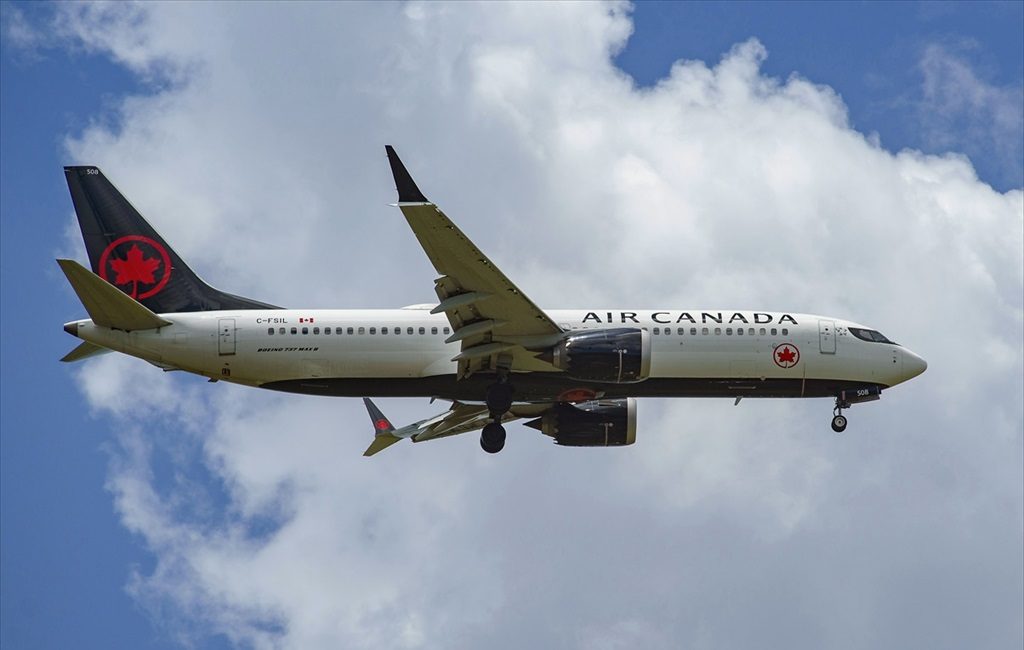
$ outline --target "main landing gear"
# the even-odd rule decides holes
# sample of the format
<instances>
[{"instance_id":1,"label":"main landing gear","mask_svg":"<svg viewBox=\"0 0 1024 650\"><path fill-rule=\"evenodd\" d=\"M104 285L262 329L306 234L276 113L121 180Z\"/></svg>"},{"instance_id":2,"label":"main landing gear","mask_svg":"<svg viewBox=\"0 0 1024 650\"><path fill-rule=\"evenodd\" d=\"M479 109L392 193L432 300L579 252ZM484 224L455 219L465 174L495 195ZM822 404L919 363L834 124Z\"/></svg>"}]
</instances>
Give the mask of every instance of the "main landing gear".
<instances>
[{"instance_id":1,"label":"main landing gear","mask_svg":"<svg viewBox=\"0 0 1024 650\"><path fill-rule=\"evenodd\" d=\"M508 381L508 371L499 371L498 380L487 389L486 402L492 421L483 427L481 432L480 445L483 450L492 454L500 452L504 447L506 436L505 430L501 423L504 415L511 409L512 403L513 388Z\"/></svg>"},{"instance_id":2,"label":"main landing gear","mask_svg":"<svg viewBox=\"0 0 1024 650\"><path fill-rule=\"evenodd\" d=\"M846 416L842 415L842 410L851 406L850 402L845 400L841 397L837 396L834 411L834 416L831 423L832 430L837 433L842 433L846 429L848 422Z\"/></svg>"}]
</instances>

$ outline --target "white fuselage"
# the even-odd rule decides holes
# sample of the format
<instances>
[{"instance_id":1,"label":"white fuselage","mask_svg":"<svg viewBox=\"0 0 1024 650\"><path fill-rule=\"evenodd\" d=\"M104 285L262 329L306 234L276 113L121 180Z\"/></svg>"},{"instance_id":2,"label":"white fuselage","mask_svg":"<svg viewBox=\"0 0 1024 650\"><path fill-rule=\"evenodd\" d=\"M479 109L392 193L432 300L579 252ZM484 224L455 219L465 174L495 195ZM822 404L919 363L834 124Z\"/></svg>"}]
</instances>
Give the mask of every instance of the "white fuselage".
<instances>
[{"instance_id":1,"label":"white fuselage","mask_svg":"<svg viewBox=\"0 0 1024 650\"><path fill-rule=\"evenodd\" d=\"M427 305L394 310L286 310L218 311L167 314L172 324L158 329L128 332L97 326L89 320L75 322L77 335L86 341L147 360L166 369L178 369L224 381L317 394L352 395L417 395L457 398L447 387L454 385L459 342L445 343L452 331L444 314L431 315ZM835 393L835 388L862 385L890 387L923 372L924 362L911 352L895 344L860 340L847 329L862 325L838 319L804 314L726 310L602 310L550 310L545 313L565 330L632 327L646 328L651 334L651 377L637 384L612 386L574 380L560 371L526 374L543 377L547 399L576 388L591 388L601 394L677 396L704 395L735 396L817 396ZM526 391L527 399L546 398ZM766 392L760 386L777 387Z\"/></svg>"}]
</instances>

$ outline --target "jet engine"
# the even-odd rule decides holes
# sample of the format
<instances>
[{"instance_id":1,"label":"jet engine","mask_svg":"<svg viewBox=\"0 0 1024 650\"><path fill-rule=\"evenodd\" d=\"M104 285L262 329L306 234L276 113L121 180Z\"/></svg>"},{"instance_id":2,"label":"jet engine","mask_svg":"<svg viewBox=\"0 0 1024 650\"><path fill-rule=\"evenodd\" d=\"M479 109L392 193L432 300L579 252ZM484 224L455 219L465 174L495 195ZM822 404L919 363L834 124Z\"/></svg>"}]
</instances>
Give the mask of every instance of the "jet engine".
<instances>
[{"instance_id":1,"label":"jet engine","mask_svg":"<svg viewBox=\"0 0 1024 650\"><path fill-rule=\"evenodd\" d=\"M590 401L577 404L557 404L541 417L525 424L553 438L557 445L584 447L591 446L621 446L634 444L636 437L636 400L632 398Z\"/></svg>"},{"instance_id":2,"label":"jet engine","mask_svg":"<svg viewBox=\"0 0 1024 650\"><path fill-rule=\"evenodd\" d=\"M650 333L645 329L618 328L576 332L570 333L552 349L539 356L575 379L607 383L636 383L644 380L650 375L651 359Z\"/></svg>"}]
</instances>

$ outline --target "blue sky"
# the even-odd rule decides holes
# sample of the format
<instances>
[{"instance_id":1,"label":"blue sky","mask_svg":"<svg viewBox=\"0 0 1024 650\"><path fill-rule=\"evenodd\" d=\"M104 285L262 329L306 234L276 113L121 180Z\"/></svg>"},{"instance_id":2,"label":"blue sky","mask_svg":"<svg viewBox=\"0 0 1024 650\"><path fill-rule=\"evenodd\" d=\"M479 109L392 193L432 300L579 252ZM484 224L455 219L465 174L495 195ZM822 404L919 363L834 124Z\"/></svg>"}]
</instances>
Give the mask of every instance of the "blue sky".
<instances>
[{"instance_id":1,"label":"blue sky","mask_svg":"<svg viewBox=\"0 0 1024 650\"><path fill-rule=\"evenodd\" d=\"M141 535L128 531L107 486L124 443L115 433L126 422L92 407L73 377L77 371L56 361L75 344L59 325L82 314L52 259L68 248L65 237L71 206L60 167L70 159L64 143L97 123L118 131L123 98L165 90L167 81L124 66L106 53L52 32L53 7L28 2L3 4L4 39L0 56L0 205L3 326L0 501L2 546L0 601L0 644L5 648L125 647L178 648L182 626L195 632L201 647L231 647L225 635L188 622L189 611L156 608L127 593L133 574L151 575L158 559ZM713 66L735 45L756 36L769 52L761 73L785 80L791 73L832 88L846 102L851 126L867 136L876 132L885 150L918 149L927 153L959 152L969 156L981 180L1001 192L1022 187L1021 131L995 130L992 115L956 99L971 88L986 106L1004 101L1019 123L1022 119L1021 89L1024 78L1024 3L641 3L633 9L634 34L614 61L641 86L654 86L678 59L699 59ZM157 454L153 462L156 487L169 494L186 481L205 485L209 494L219 495L218 481L192 448L187 465L179 466ZM13 26L30 26L33 38L17 37ZM198 383L168 378L191 389ZM961 86L948 85L951 69Z\"/></svg>"},{"instance_id":2,"label":"blue sky","mask_svg":"<svg viewBox=\"0 0 1024 650\"><path fill-rule=\"evenodd\" d=\"M932 108L924 95L921 53L938 43L969 63L986 83L1019 89L1024 73L1024 43L1020 37L1024 2L984 3L864 3L856 2L810 3L804 2L666 3L641 3L634 13L635 33L617 62L641 84L650 84L666 74L672 63L681 57L714 61L733 44L754 35L771 51L763 70L782 79L796 73L817 83L829 85L841 94L850 111L852 126L865 133L878 132L884 147L894 150L910 147L933 153L951 149L968 154L982 178L1002 190L1021 186L1021 167L1011 165L983 142L972 142L962 115L948 124L952 141L938 140L931 131L922 127L922 112Z\"/></svg>"}]
</instances>

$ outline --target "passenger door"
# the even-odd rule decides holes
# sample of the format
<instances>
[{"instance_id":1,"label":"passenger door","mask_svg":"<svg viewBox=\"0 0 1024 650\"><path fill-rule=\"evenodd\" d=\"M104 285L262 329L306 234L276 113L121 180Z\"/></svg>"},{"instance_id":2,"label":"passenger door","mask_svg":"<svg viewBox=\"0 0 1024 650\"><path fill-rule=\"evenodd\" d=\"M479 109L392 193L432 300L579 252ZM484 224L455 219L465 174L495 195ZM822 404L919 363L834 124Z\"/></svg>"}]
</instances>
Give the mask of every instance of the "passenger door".
<instances>
[{"instance_id":1,"label":"passenger door","mask_svg":"<svg viewBox=\"0 0 1024 650\"><path fill-rule=\"evenodd\" d=\"M835 322L831 320L819 319L819 331L820 351L824 354L834 354L836 351L835 328Z\"/></svg>"},{"instance_id":2,"label":"passenger door","mask_svg":"<svg viewBox=\"0 0 1024 650\"><path fill-rule=\"evenodd\" d=\"M219 319L218 351L221 356L233 355L236 353L235 332L235 319Z\"/></svg>"}]
</instances>

